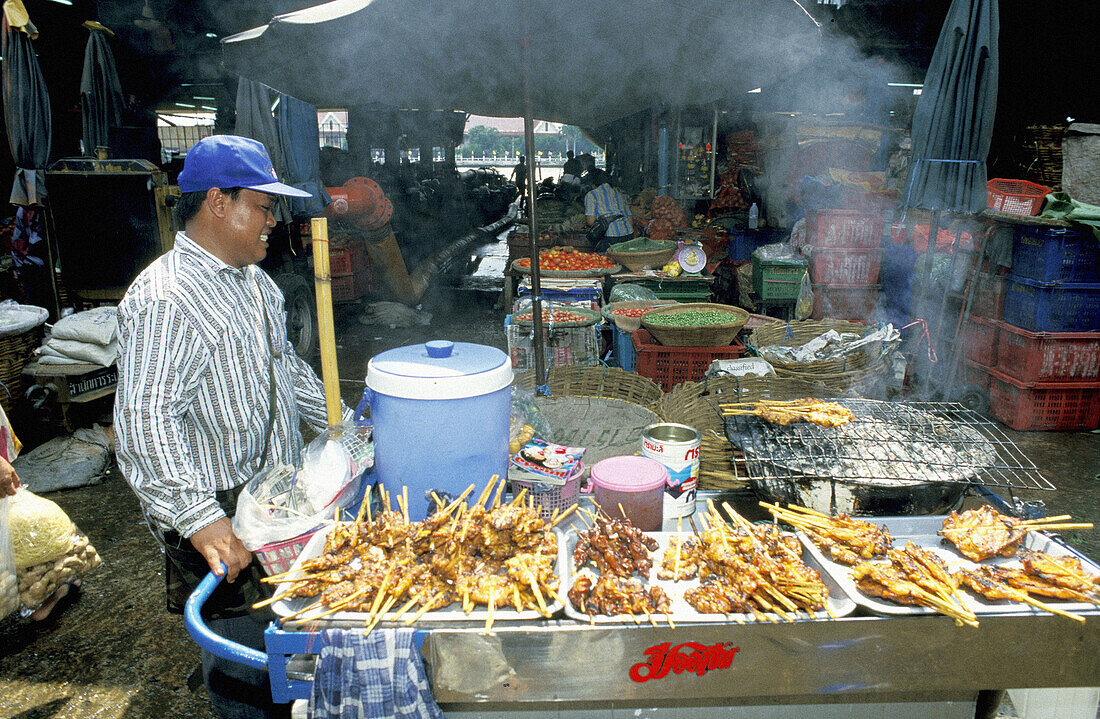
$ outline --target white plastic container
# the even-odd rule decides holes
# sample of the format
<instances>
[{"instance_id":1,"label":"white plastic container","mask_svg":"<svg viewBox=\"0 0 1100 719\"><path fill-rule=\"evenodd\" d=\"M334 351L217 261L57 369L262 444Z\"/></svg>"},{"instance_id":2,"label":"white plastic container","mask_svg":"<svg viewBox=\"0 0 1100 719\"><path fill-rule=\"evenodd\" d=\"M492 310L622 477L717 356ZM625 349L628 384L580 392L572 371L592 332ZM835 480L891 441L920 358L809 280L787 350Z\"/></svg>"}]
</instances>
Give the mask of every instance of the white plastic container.
<instances>
[{"instance_id":1,"label":"white plastic container","mask_svg":"<svg viewBox=\"0 0 1100 719\"><path fill-rule=\"evenodd\" d=\"M368 364L365 396L369 402L374 433L376 476L389 493L400 494L404 486L408 488L410 520L424 519L431 504L430 491L459 495L471 482L483 487L493 475L506 477L511 406L510 387L513 375L509 357L500 349L476 344L437 340L378 353Z\"/></svg>"}]
</instances>

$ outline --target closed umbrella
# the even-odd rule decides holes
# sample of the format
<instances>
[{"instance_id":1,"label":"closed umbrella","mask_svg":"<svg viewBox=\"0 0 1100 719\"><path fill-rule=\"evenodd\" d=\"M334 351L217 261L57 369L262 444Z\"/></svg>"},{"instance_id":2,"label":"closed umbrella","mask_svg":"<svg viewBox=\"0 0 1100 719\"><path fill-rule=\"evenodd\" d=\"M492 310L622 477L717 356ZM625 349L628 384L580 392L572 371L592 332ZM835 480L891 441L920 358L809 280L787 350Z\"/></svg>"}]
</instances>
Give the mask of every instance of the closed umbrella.
<instances>
[{"instance_id":1,"label":"closed umbrella","mask_svg":"<svg viewBox=\"0 0 1100 719\"><path fill-rule=\"evenodd\" d=\"M999 17L997 0L954 0L949 9L927 72L912 124L913 167L907 203L915 207L973 213L987 207L985 159L989 151L995 115L998 84L998 51Z\"/></svg>"},{"instance_id":2,"label":"closed umbrella","mask_svg":"<svg viewBox=\"0 0 1100 719\"><path fill-rule=\"evenodd\" d=\"M313 196L303 198L295 197L289 198L291 213L295 219L305 219L319 214L331 201L320 180L319 132L316 107L284 94L280 96L275 116L286 175L285 181L294 187L309 192Z\"/></svg>"},{"instance_id":3,"label":"closed umbrella","mask_svg":"<svg viewBox=\"0 0 1100 719\"><path fill-rule=\"evenodd\" d=\"M84 150L85 155L93 155L96 147L108 145L109 129L122 124L122 111L125 101L117 73L113 54L108 41L113 32L97 22L89 21L83 24L91 32L85 48L84 65L80 84Z\"/></svg>"},{"instance_id":4,"label":"closed umbrella","mask_svg":"<svg viewBox=\"0 0 1100 719\"><path fill-rule=\"evenodd\" d=\"M279 178L284 178L283 155L279 134L274 115L274 108L279 96L278 92L260 82L252 81L242 77L239 81L236 102L236 118L235 133L261 142L266 148ZM272 211L276 220L289 223L292 219L287 198L278 196L273 204Z\"/></svg>"},{"instance_id":5,"label":"closed umbrella","mask_svg":"<svg viewBox=\"0 0 1100 719\"><path fill-rule=\"evenodd\" d=\"M2 84L3 109L9 144L16 167L16 171L10 200L14 204L25 206L41 204L46 196L44 172L50 156L52 128L49 95L32 44L38 33L19 0L8 0L4 4L0 49L3 59L0 77Z\"/></svg>"}]
</instances>

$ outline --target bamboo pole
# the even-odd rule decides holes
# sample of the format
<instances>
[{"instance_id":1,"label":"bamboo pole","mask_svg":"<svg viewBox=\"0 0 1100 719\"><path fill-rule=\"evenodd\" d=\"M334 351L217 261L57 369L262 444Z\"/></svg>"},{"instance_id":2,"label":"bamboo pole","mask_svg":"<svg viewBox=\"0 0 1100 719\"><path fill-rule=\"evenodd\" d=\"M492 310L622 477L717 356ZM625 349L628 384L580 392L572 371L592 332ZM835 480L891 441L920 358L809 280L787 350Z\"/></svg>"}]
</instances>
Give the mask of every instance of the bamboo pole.
<instances>
[{"instance_id":1,"label":"bamboo pole","mask_svg":"<svg viewBox=\"0 0 1100 719\"><path fill-rule=\"evenodd\" d=\"M313 254L322 378L324 387L328 423L330 427L338 427L342 422L341 403L336 355L331 283L328 228L326 218L311 218L311 230Z\"/></svg>"}]
</instances>

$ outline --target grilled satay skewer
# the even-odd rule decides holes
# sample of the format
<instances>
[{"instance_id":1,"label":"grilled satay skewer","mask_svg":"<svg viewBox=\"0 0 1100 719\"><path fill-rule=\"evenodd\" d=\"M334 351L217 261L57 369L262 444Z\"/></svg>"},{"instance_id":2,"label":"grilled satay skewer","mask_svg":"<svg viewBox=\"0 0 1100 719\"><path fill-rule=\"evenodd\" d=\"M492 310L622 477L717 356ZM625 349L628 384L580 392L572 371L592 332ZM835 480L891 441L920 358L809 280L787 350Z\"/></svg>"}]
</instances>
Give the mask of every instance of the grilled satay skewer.
<instances>
[{"instance_id":1,"label":"grilled satay skewer","mask_svg":"<svg viewBox=\"0 0 1100 719\"><path fill-rule=\"evenodd\" d=\"M1025 591L1015 588L996 579L994 575L985 572L960 569L955 575L959 577L960 582L976 593L989 599L995 600L1004 599L1025 603L1054 614L1060 615L1081 623L1086 621L1084 617L1035 600ZM979 569L988 569L987 566Z\"/></svg>"}]
</instances>

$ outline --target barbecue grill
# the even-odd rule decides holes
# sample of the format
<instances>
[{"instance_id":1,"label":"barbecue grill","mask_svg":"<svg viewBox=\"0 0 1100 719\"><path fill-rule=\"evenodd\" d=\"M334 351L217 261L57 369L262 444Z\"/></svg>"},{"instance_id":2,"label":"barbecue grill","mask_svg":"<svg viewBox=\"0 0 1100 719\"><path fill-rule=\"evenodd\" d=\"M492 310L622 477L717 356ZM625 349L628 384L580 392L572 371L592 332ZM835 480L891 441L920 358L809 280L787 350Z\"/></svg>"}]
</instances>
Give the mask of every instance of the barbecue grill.
<instances>
[{"instance_id":1,"label":"barbecue grill","mask_svg":"<svg viewBox=\"0 0 1100 719\"><path fill-rule=\"evenodd\" d=\"M976 485L1014 489L1053 490L1053 486L996 425L958 403L942 402L899 403L857 399L836 400L855 414L857 419L836 427L824 427L805 421L778 426L752 414L727 417L725 430L732 444L744 454L746 470L756 490L771 497L826 512L882 515L927 514L943 512L959 504L968 487Z\"/></svg>"}]
</instances>

